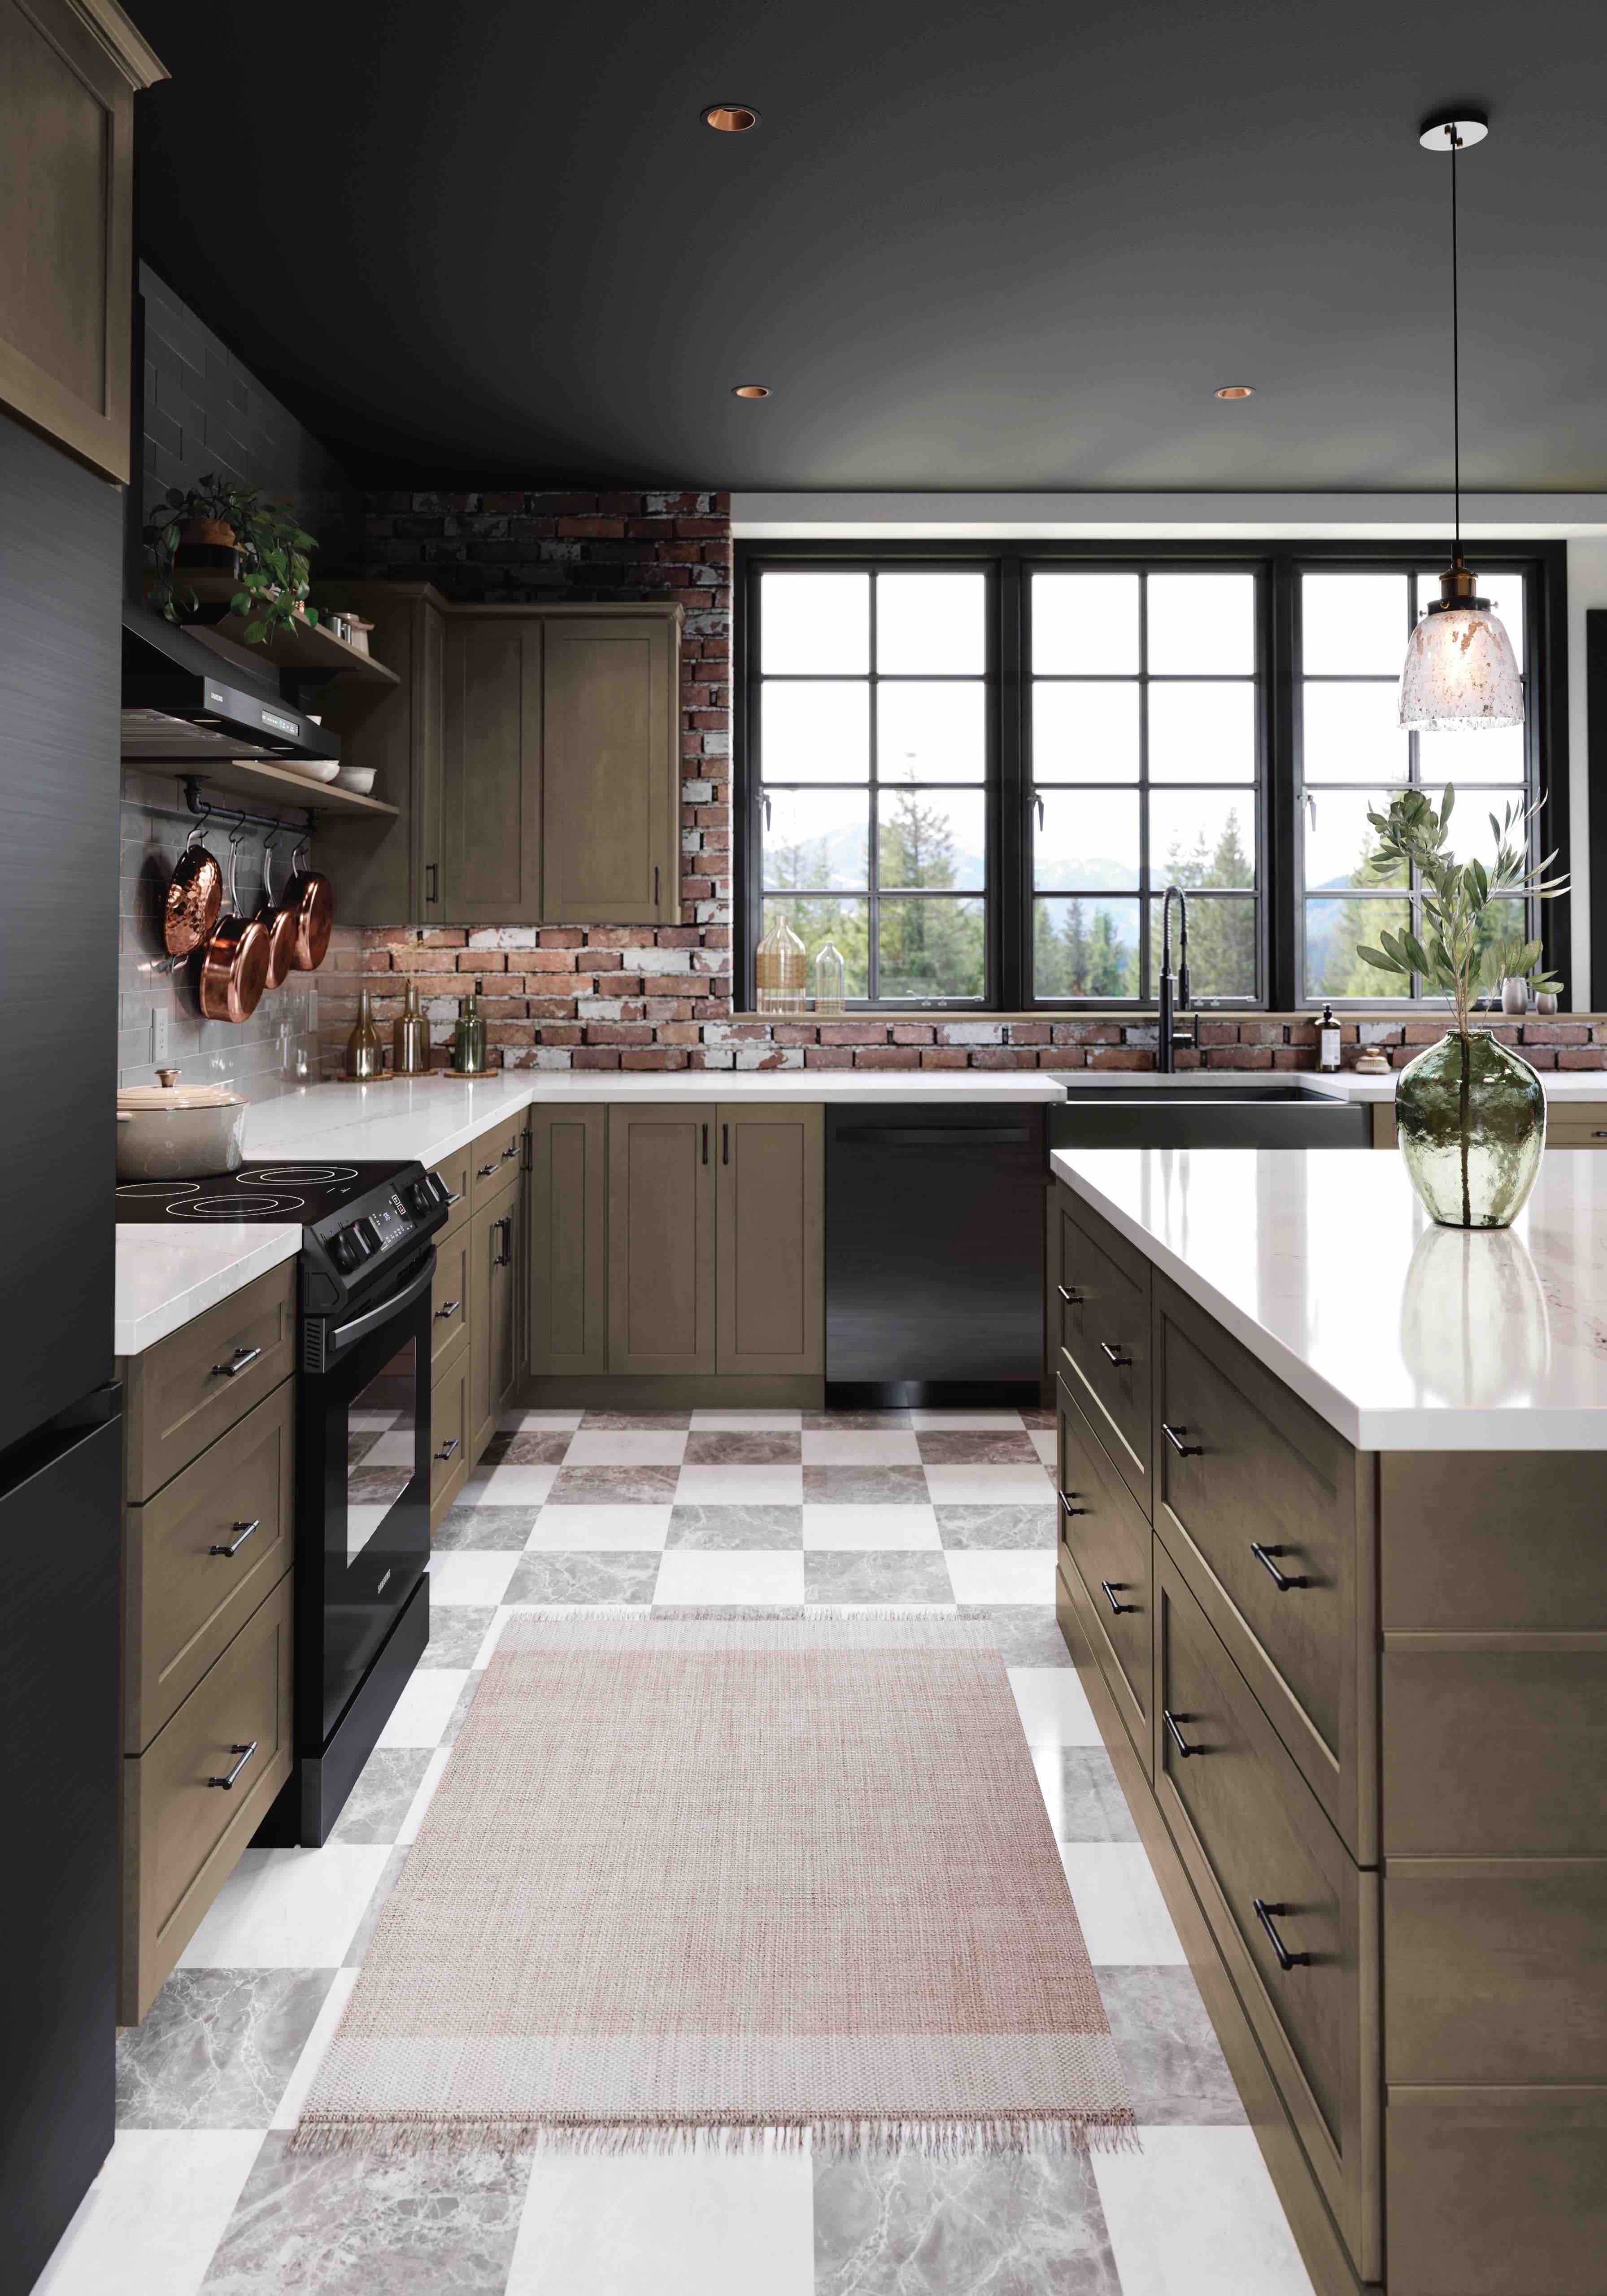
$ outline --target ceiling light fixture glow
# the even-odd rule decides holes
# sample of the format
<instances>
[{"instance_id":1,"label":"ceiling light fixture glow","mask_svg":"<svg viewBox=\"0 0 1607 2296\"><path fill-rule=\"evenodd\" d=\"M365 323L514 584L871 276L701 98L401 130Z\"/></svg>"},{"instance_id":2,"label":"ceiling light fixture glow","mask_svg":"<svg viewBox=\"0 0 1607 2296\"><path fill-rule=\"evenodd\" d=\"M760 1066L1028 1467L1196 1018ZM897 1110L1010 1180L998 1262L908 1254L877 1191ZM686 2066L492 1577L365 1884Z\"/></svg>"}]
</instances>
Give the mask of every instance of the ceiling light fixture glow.
<instances>
[{"instance_id":1,"label":"ceiling light fixture glow","mask_svg":"<svg viewBox=\"0 0 1607 2296\"><path fill-rule=\"evenodd\" d=\"M751 106L728 102L712 103L704 109L701 117L704 124L713 130L725 134L742 134L750 131L759 124L760 115Z\"/></svg>"},{"instance_id":2,"label":"ceiling light fixture glow","mask_svg":"<svg viewBox=\"0 0 1607 2296\"><path fill-rule=\"evenodd\" d=\"M1217 388L1213 395L1220 401L1238 401L1247 399L1254 394L1254 387L1243 384L1232 384Z\"/></svg>"},{"instance_id":3,"label":"ceiling light fixture glow","mask_svg":"<svg viewBox=\"0 0 1607 2296\"><path fill-rule=\"evenodd\" d=\"M771 396L769 387L756 383L745 383L733 387L733 394L741 399L760 400Z\"/></svg>"},{"instance_id":4,"label":"ceiling light fixture glow","mask_svg":"<svg viewBox=\"0 0 1607 2296\"><path fill-rule=\"evenodd\" d=\"M1452 366L1454 462L1454 548L1452 566L1440 577L1440 597L1429 604L1411 634L1400 685L1398 723L1403 730L1423 732L1519 726L1523 719L1522 682L1510 636L1486 599L1477 595L1477 577L1464 565L1460 530L1459 291L1456 163L1459 152L1485 139L1488 122L1480 114L1437 116L1422 123L1418 139L1426 150L1449 152L1451 162Z\"/></svg>"}]
</instances>

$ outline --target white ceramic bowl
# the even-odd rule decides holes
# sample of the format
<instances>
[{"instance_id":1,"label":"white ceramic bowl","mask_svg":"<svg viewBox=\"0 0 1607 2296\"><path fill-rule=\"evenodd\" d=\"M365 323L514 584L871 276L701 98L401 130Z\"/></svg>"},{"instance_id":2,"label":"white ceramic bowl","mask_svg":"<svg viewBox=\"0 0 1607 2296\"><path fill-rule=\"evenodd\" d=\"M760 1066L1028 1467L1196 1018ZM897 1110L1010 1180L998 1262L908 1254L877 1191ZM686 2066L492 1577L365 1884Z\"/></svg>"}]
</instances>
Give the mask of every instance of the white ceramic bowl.
<instances>
[{"instance_id":1,"label":"white ceramic bowl","mask_svg":"<svg viewBox=\"0 0 1607 2296\"><path fill-rule=\"evenodd\" d=\"M357 794L367 795L372 791L376 776L376 769L372 767L342 767L338 770L337 778L339 785Z\"/></svg>"},{"instance_id":2,"label":"white ceramic bowl","mask_svg":"<svg viewBox=\"0 0 1607 2296\"><path fill-rule=\"evenodd\" d=\"M304 776L326 784L335 782L341 772L338 760L294 760L283 759L275 761L283 765L285 768Z\"/></svg>"}]
</instances>

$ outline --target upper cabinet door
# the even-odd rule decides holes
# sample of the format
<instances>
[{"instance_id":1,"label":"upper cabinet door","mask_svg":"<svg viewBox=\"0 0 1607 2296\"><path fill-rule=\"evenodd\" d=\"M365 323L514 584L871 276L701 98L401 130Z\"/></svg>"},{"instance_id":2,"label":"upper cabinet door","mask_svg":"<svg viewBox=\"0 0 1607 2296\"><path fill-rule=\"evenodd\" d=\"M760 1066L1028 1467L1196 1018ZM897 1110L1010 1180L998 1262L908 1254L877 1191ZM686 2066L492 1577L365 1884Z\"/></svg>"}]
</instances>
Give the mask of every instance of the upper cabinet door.
<instances>
[{"instance_id":1,"label":"upper cabinet door","mask_svg":"<svg viewBox=\"0 0 1607 2296\"><path fill-rule=\"evenodd\" d=\"M398 808L394 822L328 815L318 824L318 865L333 887L337 915L344 924L374 927L438 924L445 921L441 900L441 824L445 602L430 586L350 581L325 586L331 604L351 606L373 621L370 649L399 679L395 686L339 677L332 679L322 702L324 723L339 735L343 763L376 771L375 796Z\"/></svg>"},{"instance_id":2,"label":"upper cabinet door","mask_svg":"<svg viewBox=\"0 0 1607 2296\"><path fill-rule=\"evenodd\" d=\"M547 615L543 718L543 921L556 923L654 923L675 919L678 900L678 613Z\"/></svg>"},{"instance_id":3,"label":"upper cabinet door","mask_svg":"<svg viewBox=\"0 0 1607 2296\"><path fill-rule=\"evenodd\" d=\"M114 480L127 483L130 473L130 372L133 272L131 198L133 99L136 91L168 75L135 28L109 0L0 0L0 404Z\"/></svg>"},{"instance_id":4,"label":"upper cabinet door","mask_svg":"<svg viewBox=\"0 0 1607 2296\"><path fill-rule=\"evenodd\" d=\"M440 916L447 923L469 925L536 923L541 919L542 628L535 616L470 612L450 617L446 639Z\"/></svg>"}]
</instances>

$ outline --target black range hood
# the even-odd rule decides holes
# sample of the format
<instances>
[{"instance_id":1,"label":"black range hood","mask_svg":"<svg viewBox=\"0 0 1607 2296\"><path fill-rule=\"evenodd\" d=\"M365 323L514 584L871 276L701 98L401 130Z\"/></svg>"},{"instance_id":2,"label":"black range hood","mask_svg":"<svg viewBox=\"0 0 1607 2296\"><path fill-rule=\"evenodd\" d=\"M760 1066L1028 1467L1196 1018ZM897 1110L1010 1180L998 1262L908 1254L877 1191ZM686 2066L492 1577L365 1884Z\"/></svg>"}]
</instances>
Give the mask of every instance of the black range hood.
<instances>
[{"instance_id":1,"label":"black range hood","mask_svg":"<svg viewBox=\"0 0 1607 2296\"><path fill-rule=\"evenodd\" d=\"M338 758L339 738L282 697L275 675L235 661L229 653L138 607L127 606L123 614L121 756L128 763L180 767L201 773L209 760L250 758L299 763Z\"/></svg>"}]
</instances>

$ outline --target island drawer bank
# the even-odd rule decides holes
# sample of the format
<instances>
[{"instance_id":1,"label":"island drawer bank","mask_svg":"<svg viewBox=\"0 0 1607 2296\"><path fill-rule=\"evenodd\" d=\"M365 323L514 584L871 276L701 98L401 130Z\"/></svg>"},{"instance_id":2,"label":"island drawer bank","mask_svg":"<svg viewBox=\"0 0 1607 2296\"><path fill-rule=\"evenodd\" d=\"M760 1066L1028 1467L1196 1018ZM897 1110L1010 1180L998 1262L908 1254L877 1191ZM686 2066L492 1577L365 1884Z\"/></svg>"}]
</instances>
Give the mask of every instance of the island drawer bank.
<instances>
[{"instance_id":1,"label":"island drawer bank","mask_svg":"<svg viewBox=\"0 0 1607 2296\"><path fill-rule=\"evenodd\" d=\"M1143 1259L1152 1372L1148 1521L1122 1468L1123 1441L1069 1350L1059 1350L1060 1621L1320 2296L1377 2286L1397 2296L1600 2296L1607 2283L1607 1551L1599 1526L1607 1450L1526 1447L1530 1409L1500 1411L1513 1449L1428 1448L1420 1415L1414 1448L1356 1447L1220 1320L1253 1298L1266 1237L1238 1235L1247 1275L1214 1316L1204 1297L1228 1260L1198 1251L1192 1298L1169 1275L1209 1212L1209 1159L1058 1159L1054 1211L1107 1251ZM1578 1250L1579 1189L1565 1160L1528 1248L1544 1263L1554 1234ZM1262 1172L1259 1193L1275 1230L1278 1174ZM1468 1423L1443 1410L1446 1443L1465 1444ZM1466 1337L1449 1316L1445 1341L1455 1354Z\"/></svg>"}]
</instances>

